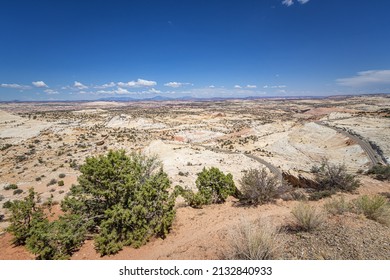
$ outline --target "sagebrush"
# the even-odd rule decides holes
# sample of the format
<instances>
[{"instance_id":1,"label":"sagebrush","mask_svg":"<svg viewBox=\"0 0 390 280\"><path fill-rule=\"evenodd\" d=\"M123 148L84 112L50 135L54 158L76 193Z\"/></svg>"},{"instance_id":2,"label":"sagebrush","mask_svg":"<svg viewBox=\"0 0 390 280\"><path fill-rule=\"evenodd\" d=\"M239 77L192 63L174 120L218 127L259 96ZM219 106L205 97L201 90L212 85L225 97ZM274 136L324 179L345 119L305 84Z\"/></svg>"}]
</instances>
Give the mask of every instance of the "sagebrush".
<instances>
[{"instance_id":1,"label":"sagebrush","mask_svg":"<svg viewBox=\"0 0 390 280\"><path fill-rule=\"evenodd\" d=\"M232 229L229 234L228 242L228 249L225 253L225 258L229 259L246 260L265 260L276 259L278 255L281 242L278 238L278 230L268 222L259 220L252 222L242 220L240 224Z\"/></svg>"},{"instance_id":2,"label":"sagebrush","mask_svg":"<svg viewBox=\"0 0 390 280\"><path fill-rule=\"evenodd\" d=\"M279 179L275 176L269 175L264 167L262 170L256 169L250 169L246 171L240 181L240 191L241 193L239 197L241 203L245 204L258 205L274 201L279 195L278 190L280 183Z\"/></svg>"},{"instance_id":3,"label":"sagebrush","mask_svg":"<svg viewBox=\"0 0 390 280\"><path fill-rule=\"evenodd\" d=\"M324 221L324 217L322 213L315 207L310 205L307 203L300 203L296 206L295 206L291 212L293 216L295 219L296 224L299 230L300 229L306 231L311 231L317 229L318 229L323 225Z\"/></svg>"}]
</instances>

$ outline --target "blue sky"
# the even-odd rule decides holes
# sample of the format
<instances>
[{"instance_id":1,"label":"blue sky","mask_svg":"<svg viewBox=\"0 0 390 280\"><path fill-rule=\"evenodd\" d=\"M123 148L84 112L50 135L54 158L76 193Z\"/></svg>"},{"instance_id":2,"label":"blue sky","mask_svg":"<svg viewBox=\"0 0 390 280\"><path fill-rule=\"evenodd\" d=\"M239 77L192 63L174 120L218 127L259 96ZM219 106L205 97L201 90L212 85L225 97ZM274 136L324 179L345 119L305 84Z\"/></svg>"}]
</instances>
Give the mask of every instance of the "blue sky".
<instances>
[{"instance_id":1,"label":"blue sky","mask_svg":"<svg viewBox=\"0 0 390 280\"><path fill-rule=\"evenodd\" d=\"M109 96L151 97L158 95L173 97L186 96L202 97L289 96L350 94L390 92L390 1L382 0L159 0L101 1L97 0L33 1L3 0L0 4L0 100L73 100L96 99Z\"/></svg>"}]
</instances>

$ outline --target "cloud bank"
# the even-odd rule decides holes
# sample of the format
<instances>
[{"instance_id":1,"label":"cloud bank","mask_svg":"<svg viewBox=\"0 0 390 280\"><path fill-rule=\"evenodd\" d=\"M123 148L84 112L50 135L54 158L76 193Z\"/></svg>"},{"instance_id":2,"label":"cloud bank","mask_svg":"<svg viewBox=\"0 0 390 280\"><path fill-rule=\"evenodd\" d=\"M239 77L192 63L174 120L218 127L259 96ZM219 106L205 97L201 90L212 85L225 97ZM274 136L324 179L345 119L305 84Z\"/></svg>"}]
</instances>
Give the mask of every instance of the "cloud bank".
<instances>
[{"instance_id":1,"label":"cloud bank","mask_svg":"<svg viewBox=\"0 0 390 280\"><path fill-rule=\"evenodd\" d=\"M336 80L336 81L339 85L353 87L365 87L374 85L390 85L390 70L371 70L367 71L363 71L359 72L355 76L346 78L341 78Z\"/></svg>"},{"instance_id":2,"label":"cloud bank","mask_svg":"<svg viewBox=\"0 0 390 280\"><path fill-rule=\"evenodd\" d=\"M24 90L25 89L30 89L31 87L29 86L17 84L13 83L13 84L2 83L1 86L1 87L5 88L16 89Z\"/></svg>"},{"instance_id":3,"label":"cloud bank","mask_svg":"<svg viewBox=\"0 0 390 280\"><path fill-rule=\"evenodd\" d=\"M189 83L173 82L170 82L163 85L165 86L174 88L178 88L186 85L192 85Z\"/></svg>"},{"instance_id":4,"label":"cloud bank","mask_svg":"<svg viewBox=\"0 0 390 280\"><path fill-rule=\"evenodd\" d=\"M123 87L129 87L133 88L144 87L149 87L156 86L158 82L152 81L141 79L137 79L137 81L130 81L126 83L122 82L120 82L119 81L118 86Z\"/></svg>"}]
</instances>

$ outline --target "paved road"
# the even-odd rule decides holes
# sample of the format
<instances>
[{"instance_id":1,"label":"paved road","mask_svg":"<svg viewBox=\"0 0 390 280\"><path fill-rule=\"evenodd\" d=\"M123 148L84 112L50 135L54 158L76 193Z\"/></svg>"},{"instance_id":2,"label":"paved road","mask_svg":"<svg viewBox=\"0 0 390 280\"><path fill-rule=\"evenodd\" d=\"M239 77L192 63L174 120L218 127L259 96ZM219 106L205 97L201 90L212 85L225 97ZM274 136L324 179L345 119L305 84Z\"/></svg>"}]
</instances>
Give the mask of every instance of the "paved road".
<instances>
[{"instance_id":1,"label":"paved road","mask_svg":"<svg viewBox=\"0 0 390 280\"><path fill-rule=\"evenodd\" d=\"M259 157L249 154L247 154L239 152L234 152L232 151L219 149L208 146L203 145L199 144L193 144L193 146L203 147L204 148L214 152L217 152L229 154L238 154L243 155L256 161L266 166L272 173L278 177L278 179L282 181L282 179L283 179L281 170L280 170L276 167L270 163Z\"/></svg>"},{"instance_id":2,"label":"paved road","mask_svg":"<svg viewBox=\"0 0 390 280\"><path fill-rule=\"evenodd\" d=\"M338 132L356 142L365 152L371 162L372 165L375 165L379 163L383 164L384 163L380 156L376 153L376 151L372 149L371 145L367 142L356 136L349 133L348 132L336 127L331 126L325 123L320 121L316 121L315 123L319 125L324 126L328 128L330 128Z\"/></svg>"}]
</instances>

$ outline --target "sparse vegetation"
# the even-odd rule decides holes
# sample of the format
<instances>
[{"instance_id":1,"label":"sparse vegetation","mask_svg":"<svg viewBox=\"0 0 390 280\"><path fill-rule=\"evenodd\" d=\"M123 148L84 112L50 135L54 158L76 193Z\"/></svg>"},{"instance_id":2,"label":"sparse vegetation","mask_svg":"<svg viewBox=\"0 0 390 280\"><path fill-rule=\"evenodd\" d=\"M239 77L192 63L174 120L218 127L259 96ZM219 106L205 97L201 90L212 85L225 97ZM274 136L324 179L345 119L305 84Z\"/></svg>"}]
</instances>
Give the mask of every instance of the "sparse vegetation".
<instances>
[{"instance_id":1,"label":"sparse vegetation","mask_svg":"<svg viewBox=\"0 0 390 280\"><path fill-rule=\"evenodd\" d=\"M8 200L9 201L4 202L3 207L4 209L8 209L12 206L12 202Z\"/></svg>"},{"instance_id":2,"label":"sparse vegetation","mask_svg":"<svg viewBox=\"0 0 390 280\"><path fill-rule=\"evenodd\" d=\"M15 189L13 192L13 195L17 195L23 193L23 190L19 189Z\"/></svg>"},{"instance_id":3,"label":"sparse vegetation","mask_svg":"<svg viewBox=\"0 0 390 280\"><path fill-rule=\"evenodd\" d=\"M4 151L13 146L11 145L13 144L7 144L9 143L5 144L0 147L0 151Z\"/></svg>"},{"instance_id":4,"label":"sparse vegetation","mask_svg":"<svg viewBox=\"0 0 390 280\"><path fill-rule=\"evenodd\" d=\"M355 212L364 214L368 218L374 220L378 222L386 225L390 225L390 204L387 199L383 196L379 195L367 196L369 195L365 195L360 197L354 201Z\"/></svg>"},{"instance_id":5,"label":"sparse vegetation","mask_svg":"<svg viewBox=\"0 0 390 280\"><path fill-rule=\"evenodd\" d=\"M386 143L386 118L369 108L379 100L387 107L389 99L385 96L371 97L364 107L360 104L365 98L306 101L302 100L259 100L204 102L169 102L162 105L133 102L130 106L116 106L115 102L105 103L68 103L64 102L41 104L4 104L0 109L23 117L27 111L43 110L37 113L27 113L38 118L37 125L26 130L23 123L2 121L4 141L13 143L2 152L1 188L15 182L19 187L0 191L0 218L4 214L3 228L11 222L11 206L15 199L23 200L28 194L26 186L29 182L42 192L42 202L36 203L35 208L42 207L45 215L34 222L34 239L30 240L28 250L41 259L68 259L81 245L85 238L89 238L88 245L95 246L101 254L114 253L126 245L137 247L164 234L157 233L158 219L148 220L145 213L167 211L159 227L169 230L174 210L170 204L177 193L171 187L167 190L169 198L162 208L151 209L156 201L148 202L154 191L145 176L136 177L130 169L124 168L130 179L118 175L114 167L95 180L102 180L101 185L93 181L94 172L84 175L80 170L87 156L93 156L97 159L110 148L122 148L136 151L145 150L162 155L169 165L170 183L182 185L181 192L186 201L179 199L176 203L181 215L176 224L179 230L175 231L175 243L157 242L149 245L157 251L144 257L154 258L218 257L218 246L232 243L223 234L225 229L236 223L237 215L244 215L248 220L271 215L274 223L282 223L293 216L288 212L298 203L292 200L312 201L308 204L324 210L330 215L323 230L307 233L297 223L285 232L278 232L276 242L287 241L283 255L289 258L389 258L389 253L382 249L390 242L385 227L375 221L364 218L364 206L357 207L355 187L343 189L332 180L316 180L321 173L331 177L326 161L312 168L313 174L307 175L311 160L322 154L328 156L332 163L344 158L346 165L342 171L362 180L364 186L359 193L379 193L390 203L388 184L371 179L366 175L379 180L388 180L389 165L379 165L366 172L367 155L360 150L357 142L313 123L318 117L312 114L349 110L349 101L355 113L345 114L349 121L342 120L344 113L330 116L326 123L336 128L345 127L345 131L356 130L365 140L370 139L379 144L387 157L390 149ZM203 207L210 203L209 196L203 194L195 184L197 173L214 166L242 181L232 195L239 199L222 199L217 202L217 196L211 195L217 204L229 200L229 204ZM263 174L261 162L254 158L260 158L273 164L275 168L291 176L291 185L287 190L282 183L276 181L276 188L266 188L273 173ZM190 250L186 250L188 237L180 234L192 232L196 238L206 237ZM138 177L145 181L134 193L126 190ZM56 223L58 207L52 207L55 213L47 212L55 203L62 203L63 214ZM21 129L17 141L7 135L8 128ZM69 193L73 178L80 175L91 180L77 183ZM243 187L244 178L250 171L257 180L247 180L248 190ZM259 205L276 200L278 204L258 207L235 207L241 205ZM230 251L227 258L256 259L264 257L238 257ZM107 186L93 193L88 191L96 186ZM180 208L186 205L205 209L195 210ZM24 138L34 131L41 131L34 137ZM241 248L257 247L241 242ZM10 251L2 247L0 258ZM232 231L244 235L237 229L245 227L241 224ZM92 169L103 169L103 165L94 164ZM118 197L122 197L118 204L110 204ZM157 176L162 184L166 184L163 176ZM57 182L45 187L53 177ZM78 231L79 220L85 228ZM285 135L288 139L281 140L277 135ZM261 255L250 249L250 255ZM251 228L261 227L257 221ZM196 235L200 226L203 233ZM143 231L148 231L143 240ZM219 115L220 107L225 111ZM152 174L160 172L158 167ZM141 228L133 230L139 223ZM96 257L92 254L84 257Z\"/></svg>"},{"instance_id":6,"label":"sparse vegetation","mask_svg":"<svg viewBox=\"0 0 390 280\"><path fill-rule=\"evenodd\" d=\"M311 194L311 200L317 200L323 197L327 197L338 191L351 192L355 190L360 186L360 182L355 175L347 173L345 165L335 165L330 163L325 159L320 166L313 166L311 170L315 175L315 180L317 184L317 194Z\"/></svg>"},{"instance_id":7,"label":"sparse vegetation","mask_svg":"<svg viewBox=\"0 0 390 280\"><path fill-rule=\"evenodd\" d=\"M225 254L227 259L248 260L265 260L276 259L278 255L278 251L280 247L280 240L278 240L277 231L269 222L265 223L260 220L254 222L242 221L241 224L233 228L229 235L228 242L229 249Z\"/></svg>"},{"instance_id":8,"label":"sparse vegetation","mask_svg":"<svg viewBox=\"0 0 390 280\"><path fill-rule=\"evenodd\" d=\"M309 200L313 201L317 201L324 198L330 197L336 193L336 190L330 189L326 190L318 191L311 192L309 196Z\"/></svg>"},{"instance_id":9,"label":"sparse vegetation","mask_svg":"<svg viewBox=\"0 0 390 280\"><path fill-rule=\"evenodd\" d=\"M366 174L373 174L376 179L384 181L385 180L389 181L390 179L390 165L379 165L379 164L374 166L366 172L368 173Z\"/></svg>"},{"instance_id":10,"label":"sparse vegetation","mask_svg":"<svg viewBox=\"0 0 390 280\"><path fill-rule=\"evenodd\" d=\"M239 197L241 203L245 204L256 205L260 205L265 203L272 202L278 195L278 188L280 183L277 177L275 176L268 175L266 170L264 168L260 170L256 169L250 169L246 171L240 181L240 191L241 193Z\"/></svg>"},{"instance_id":11,"label":"sparse vegetation","mask_svg":"<svg viewBox=\"0 0 390 280\"><path fill-rule=\"evenodd\" d=\"M327 211L328 212L333 215L341 215L351 210L351 204L346 201L344 196L339 196L341 197L332 198L325 203L324 206L324 207Z\"/></svg>"},{"instance_id":12,"label":"sparse vegetation","mask_svg":"<svg viewBox=\"0 0 390 280\"><path fill-rule=\"evenodd\" d=\"M49 186L57 184L57 180L53 178L53 179L50 180L47 184L47 186Z\"/></svg>"},{"instance_id":13,"label":"sparse vegetation","mask_svg":"<svg viewBox=\"0 0 390 280\"><path fill-rule=\"evenodd\" d=\"M301 202L295 207L294 208L291 213L295 219L296 224L298 229L305 231L311 231L320 228L324 221L324 218L322 213L316 208L306 203Z\"/></svg>"},{"instance_id":14,"label":"sparse vegetation","mask_svg":"<svg viewBox=\"0 0 390 280\"><path fill-rule=\"evenodd\" d=\"M15 184L10 184L5 186L4 185L4 190L14 190L18 189L18 186Z\"/></svg>"}]
</instances>

